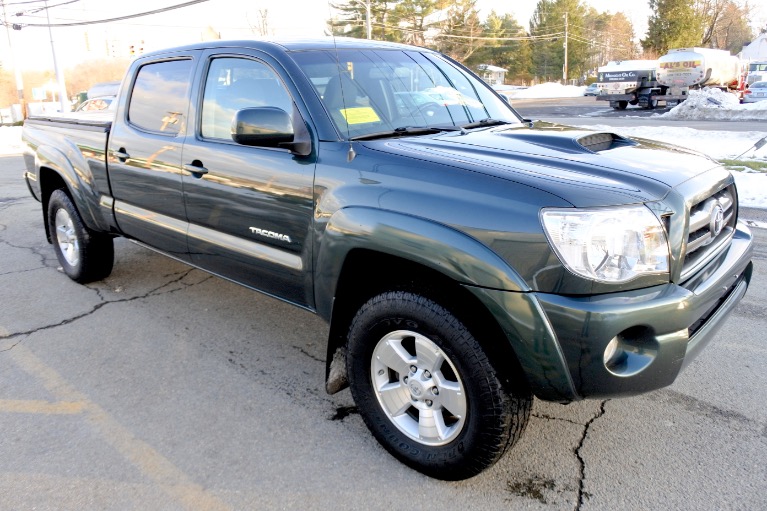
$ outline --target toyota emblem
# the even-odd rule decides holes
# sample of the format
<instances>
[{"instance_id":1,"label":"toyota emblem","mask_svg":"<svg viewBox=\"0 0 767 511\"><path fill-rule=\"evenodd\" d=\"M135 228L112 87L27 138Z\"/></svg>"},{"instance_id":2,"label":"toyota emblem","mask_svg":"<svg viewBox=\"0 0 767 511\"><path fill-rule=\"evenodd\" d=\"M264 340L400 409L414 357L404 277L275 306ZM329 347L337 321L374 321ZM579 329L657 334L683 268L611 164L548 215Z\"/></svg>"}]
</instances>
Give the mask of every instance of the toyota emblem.
<instances>
[{"instance_id":1,"label":"toyota emblem","mask_svg":"<svg viewBox=\"0 0 767 511\"><path fill-rule=\"evenodd\" d=\"M712 209L709 227L712 237L716 237L721 233L724 226L724 212L722 206L717 202Z\"/></svg>"}]
</instances>

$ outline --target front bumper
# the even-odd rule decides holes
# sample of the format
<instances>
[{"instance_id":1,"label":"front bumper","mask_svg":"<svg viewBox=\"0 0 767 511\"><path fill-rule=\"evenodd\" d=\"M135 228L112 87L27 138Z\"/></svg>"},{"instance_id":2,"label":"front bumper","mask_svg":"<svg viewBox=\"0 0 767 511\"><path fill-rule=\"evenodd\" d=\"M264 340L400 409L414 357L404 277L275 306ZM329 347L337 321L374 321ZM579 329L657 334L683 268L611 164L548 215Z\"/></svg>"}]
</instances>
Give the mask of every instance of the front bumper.
<instances>
[{"instance_id":1,"label":"front bumper","mask_svg":"<svg viewBox=\"0 0 767 511\"><path fill-rule=\"evenodd\" d=\"M542 400L566 402L587 398L629 396L668 386L711 340L746 292L752 273L753 238L746 225L738 224L729 246L681 284L671 283L637 290L588 296L568 296L530 292L515 292L466 286L487 308L503 332L533 393ZM617 337L616 360L605 360L606 347Z\"/></svg>"},{"instance_id":2,"label":"front bumper","mask_svg":"<svg viewBox=\"0 0 767 511\"><path fill-rule=\"evenodd\" d=\"M689 364L711 340L745 293L750 282L753 267L751 260L753 245L751 233L746 226L738 225L730 246L699 272L680 285L674 283L640 290L587 297L572 297L538 293L536 297L560 348L571 377L574 390L580 398L595 398L632 395L657 389L671 384L683 368ZM606 361L605 351L612 340L617 349L615 357ZM543 391L538 396L546 400L548 392Z\"/></svg>"}]
</instances>

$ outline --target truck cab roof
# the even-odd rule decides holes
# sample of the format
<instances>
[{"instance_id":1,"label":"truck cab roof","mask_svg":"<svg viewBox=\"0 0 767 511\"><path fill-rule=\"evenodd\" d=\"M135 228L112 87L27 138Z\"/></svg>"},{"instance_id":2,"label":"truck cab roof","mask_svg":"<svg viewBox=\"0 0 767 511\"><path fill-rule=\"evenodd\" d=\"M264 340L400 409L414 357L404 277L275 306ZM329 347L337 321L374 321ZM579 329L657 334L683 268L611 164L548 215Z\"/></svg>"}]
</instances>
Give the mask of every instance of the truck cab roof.
<instances>
[{"instance_id":1,"label":"truck cab roof","mask_svg":"<svg viewBox=\"0 0 767 511\"><path fill-rule=\"evenodd\" d=\"M432 52L432 50L399 43L343 37L318 37L314 38L260 38L229 40L216 40L190 44L148 53L143 56L151 57L156 54L164 54L175 51L226 48L248 48L266 50L280 49L287 52L293 51L312 50L359 49L379 49L411 50L423 52Z\"/></svg>"}]
</instances>

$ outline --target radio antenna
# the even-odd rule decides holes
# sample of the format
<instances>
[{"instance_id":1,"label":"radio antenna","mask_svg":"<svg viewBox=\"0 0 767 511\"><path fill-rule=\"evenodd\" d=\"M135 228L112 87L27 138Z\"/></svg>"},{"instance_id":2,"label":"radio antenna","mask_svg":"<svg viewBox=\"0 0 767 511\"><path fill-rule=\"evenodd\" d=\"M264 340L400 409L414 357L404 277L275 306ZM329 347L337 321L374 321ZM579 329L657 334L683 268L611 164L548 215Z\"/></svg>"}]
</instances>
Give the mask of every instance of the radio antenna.
<instances>
[{"instance_id":1,"label":"radio antenna","mask_svg":"<svg viewBox=\"0 0 767 511\"><path fill-rule=\"evenodd\" d=\"M347 138L349 139L349 149L347 155L347 162L353 161L356 156L356 152L354 150L351 138L349 124L347 116L348 114L346 104L346 95L344 89L343 71L341 66L337 43L334 29L331 21L331 34L333 41L336 62L343 109L346 113L343 117L346 123ZM328 2L329 18L333 20L332 11L332 6L329 0Z\"/></svg>"}]
</instances>

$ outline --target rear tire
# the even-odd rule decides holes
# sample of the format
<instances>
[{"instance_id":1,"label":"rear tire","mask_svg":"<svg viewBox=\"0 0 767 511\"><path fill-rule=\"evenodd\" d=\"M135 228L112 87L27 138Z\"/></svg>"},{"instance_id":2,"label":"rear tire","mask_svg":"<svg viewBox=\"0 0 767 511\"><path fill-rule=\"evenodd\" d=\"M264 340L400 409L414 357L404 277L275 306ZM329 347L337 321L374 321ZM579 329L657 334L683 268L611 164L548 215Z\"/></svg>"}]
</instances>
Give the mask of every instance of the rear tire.
<instances>
[{"instance_id":1,"label":"rear tire","mask_svg":"<svg viewBox=\"0 0 767 511\"><path fill-rule=\"evenodd\" d=\"M647 95L640 98L639 104L643 109L648 110L654 109L657 107L658 101L652 99L651 95Z\"/></svg>"},{"instance_id":2,"label":"rear tire","mask_svg":"<svg viewBox=\"0 0 767 511\"><path fill-rule=\"evenodd\" d=\"M378 441L394 456L416 470L438 479L457 480L472 477L495 463L521 436L529 419L533 397L527 388L507 389L472 333L449 311L430 299L410 292L396 291L375 296L362 306L351 323L347 359L347 369L352 395L365 422Z\"/></svg>"},{"instance_id":3,"label":"rear tire","mask_svg":"<svg viewBox=\"0 0 767 511\"><path fill-rule=\"evenodd\" d=\"M47 217L51 239L55 252L64 272L73 280L79 283L86 283L103 279L109 275L113 267L114 257L113 239L109 236L91 231L85 226L77 210L69 197L64 191L59 189L54 191L51 195L48 206Z\"/></svg>"}]
</instances>

